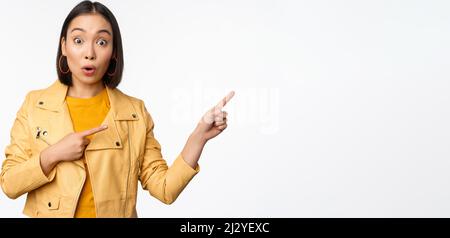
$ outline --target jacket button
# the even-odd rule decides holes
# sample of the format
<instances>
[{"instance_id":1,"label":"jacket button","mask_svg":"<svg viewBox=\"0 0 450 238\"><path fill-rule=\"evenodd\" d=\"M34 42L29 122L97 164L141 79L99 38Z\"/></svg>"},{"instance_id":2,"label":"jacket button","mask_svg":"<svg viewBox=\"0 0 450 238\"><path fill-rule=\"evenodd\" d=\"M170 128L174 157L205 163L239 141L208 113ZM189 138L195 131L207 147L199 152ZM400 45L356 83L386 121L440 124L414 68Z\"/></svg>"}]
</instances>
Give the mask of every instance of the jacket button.
<instances>
[{"instance_id":1,"label":"jacket button","mask_svg":"<svg viewBox=\"0 0 450 238\"><path fill-rule=\"evenodd\" d=\"M45 136L47 136L48 132L46 131L44 131L43 134Z\"/></svg>"},{"instance_id":2,"label":"jacket button","mask_svg":"<svg viewBox=\"0 0 450 238\"><path fill-rule=\"evenodd\" d=\"M118 141L114 144L116 144L116 146L120 146L120 143Z\"/></svg>"},{"instance_id":3,"label":"jacket button","mask_svg":"<svg viewBox=\"0 0 450 238\"><path fill-rule=\"evenodd\" d=\"M45 103L43 101L39 101L39 105L43 105Z\"/></svg>"},{"instance_id":4,"label":"jacket button","mask_svg":"<svg viewBox=\"0 0 450 238\"><path fill-rule=\"evenodd\" d=\"M48 207L51 207L51 202L49 202L48 205Z\"/></svg>"},{"instance_id":5,"label":"jacket button","mask_svg":"<svg viewBox=\"0 0 450 238\"><path fill-rule=\"evenodd\" d=\"M136 114L132 114L132 117L135 118L138 116Z\"/></svg>"}]
</instances>

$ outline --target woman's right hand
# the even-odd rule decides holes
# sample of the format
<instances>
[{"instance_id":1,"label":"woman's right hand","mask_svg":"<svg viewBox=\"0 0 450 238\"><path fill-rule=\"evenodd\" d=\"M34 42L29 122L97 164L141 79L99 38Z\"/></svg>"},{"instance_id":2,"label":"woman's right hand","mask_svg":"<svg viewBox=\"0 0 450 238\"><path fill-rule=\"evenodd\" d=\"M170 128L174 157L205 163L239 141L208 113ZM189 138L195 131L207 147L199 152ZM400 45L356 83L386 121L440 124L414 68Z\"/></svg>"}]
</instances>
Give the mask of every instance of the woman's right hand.
<instances>
[{"instance_id":1,"label":"woman's right hand","mask_svg":"<svg viewBox=\"0 0 450 238\"><path fill-rule=\"evenodd\" d=\"M72 161L80 159L83 155L86 147L91 141L86 137L107 129L107 124L99 127L94 128L84 131L71 133L67 135L59 141L43 150L40 155L40 164L43 172L47 177L50 172L56 165L58 163L62 161Z\"/></svg>"}]
</instances>

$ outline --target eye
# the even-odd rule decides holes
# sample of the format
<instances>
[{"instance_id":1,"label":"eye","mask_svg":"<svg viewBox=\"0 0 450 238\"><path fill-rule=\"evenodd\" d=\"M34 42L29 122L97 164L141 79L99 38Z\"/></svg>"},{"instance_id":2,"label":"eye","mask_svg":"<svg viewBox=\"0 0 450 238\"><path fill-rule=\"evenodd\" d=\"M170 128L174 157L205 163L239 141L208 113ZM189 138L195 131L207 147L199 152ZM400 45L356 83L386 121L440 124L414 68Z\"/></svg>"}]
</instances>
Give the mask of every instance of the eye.
<instances>
[{"instance_id":1,"label":"eye","mask_svg":"<svg viewBox=\"0 0 450 238\"><path fill-rule=\"evenodd\" d=\"M75 44L81 44L82 42L82 40L81 39L77 37L78 38L74 38L74 40L73 40Z\"/></svg>"},{"instance_id":2,"label":"eye","mask_svg":"<svg viewBox=\"0 0 450 238\"><path fill-rule=\"evenodd\" d=\"M97 41L97 44L101 46L103 46L107 45L108 42L105 40L101 39Z\"/></svg>"}]
</instances>

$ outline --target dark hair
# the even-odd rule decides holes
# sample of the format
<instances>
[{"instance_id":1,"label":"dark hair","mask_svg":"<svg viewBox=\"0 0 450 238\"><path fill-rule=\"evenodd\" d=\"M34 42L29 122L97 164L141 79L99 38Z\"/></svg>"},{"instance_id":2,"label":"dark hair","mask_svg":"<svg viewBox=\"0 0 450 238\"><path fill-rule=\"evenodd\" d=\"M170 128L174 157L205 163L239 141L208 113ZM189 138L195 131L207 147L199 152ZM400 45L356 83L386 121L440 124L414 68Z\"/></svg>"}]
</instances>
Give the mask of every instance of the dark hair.
<instances>
[{"instance_id":1,"label":"dark hair","mask_svg":"<svg viewBox=\"0 0 450 238\"><path fill-rule=\"evenodd\" d=\"M113 49L112 58L110 61L107 72L116 72L111 76L105 73L102 79L106 86L113 89L117 87L121 81L124 63L123 62L123 51L120 30L117 22L111 11L104 5L98 2L82 1L72 9L66 18L63 24L60 36L56 62L58 77L61 83L72 87L72 73L70 72L64 73L60 70L68 68L67 60L64 56L61 58L62 54L61 45L61 40L63 37L67 41L67 33L70 22L76 17L82 14L95 13L101 14L110 24L112 28L113 40Z\"/></svg>"}]
</instances>

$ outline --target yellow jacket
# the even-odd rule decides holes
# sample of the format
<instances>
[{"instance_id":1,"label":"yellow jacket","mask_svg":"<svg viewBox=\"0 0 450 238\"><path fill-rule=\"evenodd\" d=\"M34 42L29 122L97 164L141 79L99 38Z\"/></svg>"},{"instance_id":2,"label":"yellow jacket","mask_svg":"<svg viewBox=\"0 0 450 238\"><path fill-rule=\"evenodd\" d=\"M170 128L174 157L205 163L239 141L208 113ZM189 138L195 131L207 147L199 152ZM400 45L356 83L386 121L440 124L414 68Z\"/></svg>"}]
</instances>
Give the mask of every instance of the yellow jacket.
<instances>
[{"instance_id":1,"label":"yellow jacket","mask_svg":"<svg viewBox=\"0 0 450 238\"><path fill-rule=\"evenodd\" d=\"M172 204L188 183L199 171L199 167L194 169L187 164L180 153L169 169L161 153L161 147L153 134L154 123L145 106L143 101L129 96L116 89L107 89L111 107L103 123L108 125L107 129L95 134L85 151L85 156L89 169L97 217L137 217L136 204L138 179L144 189L149 191L152 196L167 204ZM11 142L5 149L6 158L2 164L1 179L2 190L10 198L15 199L23 194L28 193L23 213L31 217L73 217L86 176L83 162L79 160L68 162L60 162L47 177L40 167L40 152L73 131L72 123L65 100L68 87L57 80L49 88L28 93L24 102L17 114L11 133Z\"/></svg>"}]
</instances>

